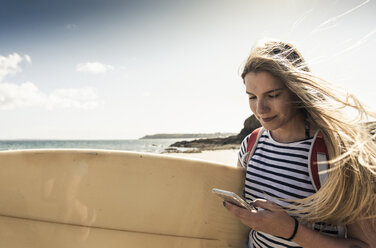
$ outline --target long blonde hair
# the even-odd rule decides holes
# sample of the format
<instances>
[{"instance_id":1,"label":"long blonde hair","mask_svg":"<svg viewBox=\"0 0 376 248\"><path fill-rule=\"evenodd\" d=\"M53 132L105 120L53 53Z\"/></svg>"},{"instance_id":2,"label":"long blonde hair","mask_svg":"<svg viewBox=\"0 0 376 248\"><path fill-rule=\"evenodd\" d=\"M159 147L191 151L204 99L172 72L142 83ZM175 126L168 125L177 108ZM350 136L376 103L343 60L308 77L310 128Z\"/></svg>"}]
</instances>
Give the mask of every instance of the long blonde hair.
<instances>
[{"instance_id":1,"label":"long blonde hair","mask_svg":"<svg viewBox=\"0 0 376 248\"><path fill-rule=\"evenodd\" d=\"M291 212L300 213L301 219L308 222L324 222L332 224L348 224L360 220L376 217L376 151L375 134L371 134L370 130L376 128L375 123L363 123L370 117L376 117L375 113L366 110L359 100L354 96L346 92L341 92L333 87L327 82L313 75L308 68L303 58L296 48L290 44L277 41L269 41L254 48L246 61L241 75L243 79L247 73L265 71L282 81L291 92L296 95L297 99L295 106L303 111L309 120L323 132L329 152L330 160L329 178L318 192L307 198L300 200L294 200L290 207ZM356 117L349 117L343 112L347 107L357 112Z\"/></svg>"}]
</instances>

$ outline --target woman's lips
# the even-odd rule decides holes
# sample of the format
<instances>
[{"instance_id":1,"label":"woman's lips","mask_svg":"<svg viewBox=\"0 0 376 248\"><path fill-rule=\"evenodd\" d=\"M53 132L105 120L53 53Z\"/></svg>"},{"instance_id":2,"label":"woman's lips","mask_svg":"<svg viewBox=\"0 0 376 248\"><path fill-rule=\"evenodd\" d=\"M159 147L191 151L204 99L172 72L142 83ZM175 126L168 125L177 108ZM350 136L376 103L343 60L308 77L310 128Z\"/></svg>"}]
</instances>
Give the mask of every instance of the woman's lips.
<instances>
[{"instance_id":1,"label":"woman's lips","mask_svg":"<svg viewBox=\"0 0 376 248\"><path fill-rule=\"evenodd\" d=\"M262 118L261 118L263 122L269 122L273 120L273 118L274 120L276 116L272 116L274 117Z\"/></svg>"}]
</instances>

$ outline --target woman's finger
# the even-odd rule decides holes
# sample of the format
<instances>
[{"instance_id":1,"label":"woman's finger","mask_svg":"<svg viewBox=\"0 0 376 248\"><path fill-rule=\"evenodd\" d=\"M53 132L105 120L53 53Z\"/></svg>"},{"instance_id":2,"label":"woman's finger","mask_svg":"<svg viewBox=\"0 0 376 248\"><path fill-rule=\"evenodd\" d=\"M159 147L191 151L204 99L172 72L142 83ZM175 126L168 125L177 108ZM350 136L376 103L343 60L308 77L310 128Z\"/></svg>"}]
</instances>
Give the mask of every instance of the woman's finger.
<instances>
[{"instance_id":1,"label":"woman's finger","mask_svg":"<svg viewBox=\"0 0 376 248\"><path fill-rule=\"evenodd\" d=\"M256 199L253 204L256 208L257 207L267 210L272 211L279 211L284 210L281 207L274 203L270 201L262 199Z\"/></svg>"},{"instance_id":2,"label":"woman's finger","mask_svg":"<svg viewBox=\"0 0 376 248\"><path fill-rule=\"evenodd\" d=\"M243 218L243 217L248 215L252 212L250 210L237 206L228 202L224 202L224 204L225 208L239 218Z\"/></svg>"}]
</instances>

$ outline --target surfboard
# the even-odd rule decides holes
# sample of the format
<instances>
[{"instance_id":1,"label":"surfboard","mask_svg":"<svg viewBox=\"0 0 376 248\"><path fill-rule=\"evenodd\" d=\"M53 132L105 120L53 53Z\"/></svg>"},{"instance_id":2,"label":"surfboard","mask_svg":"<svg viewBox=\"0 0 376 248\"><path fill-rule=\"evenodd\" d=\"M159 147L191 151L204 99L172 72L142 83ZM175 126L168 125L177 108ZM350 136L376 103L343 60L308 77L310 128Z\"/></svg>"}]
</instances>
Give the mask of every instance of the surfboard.
<instances>
[{"instance_id":1,"label":"surfboard","mask_svg":"<svg viewBox=\"0 0 376 248\"><path fill-rule=\"evenodd\" d=\"M211 192L212 188L220 188L241 194L244 184L244 169L206 161L155 154L102 150L47 150L0 151L0 247L14 248L19 247L37 248L64 247L154 247L158 248L175 247L244 247L249 229L242 224L223 207L221 199Z\"/></svg>"}]
</instances>

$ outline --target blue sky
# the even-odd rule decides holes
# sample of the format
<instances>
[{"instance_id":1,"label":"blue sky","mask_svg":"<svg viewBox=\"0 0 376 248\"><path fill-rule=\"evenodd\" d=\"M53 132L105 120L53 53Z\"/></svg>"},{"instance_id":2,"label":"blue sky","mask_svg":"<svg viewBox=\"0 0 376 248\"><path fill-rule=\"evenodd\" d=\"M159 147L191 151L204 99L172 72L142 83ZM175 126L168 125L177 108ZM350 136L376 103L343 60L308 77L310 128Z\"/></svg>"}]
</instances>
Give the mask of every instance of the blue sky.
<instances>
[{"instance_id":1,"label":"blue sky","mask_svg":"<svg viewBox=\"0 0 376 248\"><path fill-rule=\"evenodd\" d=\"M239 71L251 48L260 39L276 39L290 41L299 48L315 73L352 92L375 110L375 80L373 76L376 38L376 1L272 0L254 1L250 0L164 1L109 1L87 0L63 1L38 1L0 0L0 121L0 139L119 139L138 138L146 134L184 132L238 132L242 128L243 122L250 113Z\"/></svg>"}]
</instances>

